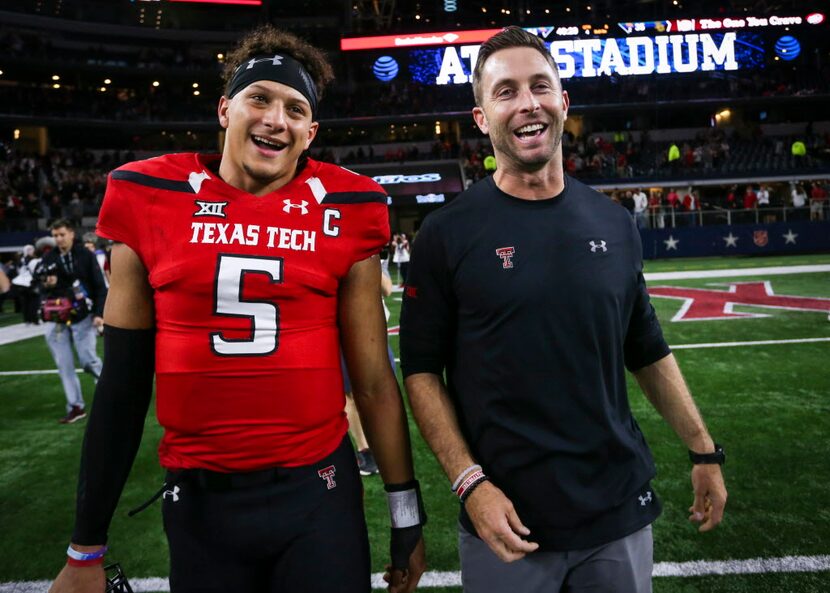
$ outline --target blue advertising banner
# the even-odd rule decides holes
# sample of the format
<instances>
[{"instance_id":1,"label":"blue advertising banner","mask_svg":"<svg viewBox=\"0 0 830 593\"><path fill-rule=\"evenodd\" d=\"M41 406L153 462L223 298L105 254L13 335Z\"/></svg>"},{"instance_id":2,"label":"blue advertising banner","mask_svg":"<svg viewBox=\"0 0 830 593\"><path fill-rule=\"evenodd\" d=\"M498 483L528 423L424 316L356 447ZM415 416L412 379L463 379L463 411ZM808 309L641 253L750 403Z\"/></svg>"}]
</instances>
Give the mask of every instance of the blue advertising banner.
<instances>
[{"instance_id":1,"label":"blue advertising banner","mask_svg":"<svg viewBox=\"0 0 830 593\"><path fill-rule=\"evenodd\" d=\"M791 221L768 224L752 224L738 225L694 226L666 229L646 229L640 231L645 259L684 257L706 257L711 256L788 254L825 251L830 252L830 222Z\"/></svg>"}]
</instances>

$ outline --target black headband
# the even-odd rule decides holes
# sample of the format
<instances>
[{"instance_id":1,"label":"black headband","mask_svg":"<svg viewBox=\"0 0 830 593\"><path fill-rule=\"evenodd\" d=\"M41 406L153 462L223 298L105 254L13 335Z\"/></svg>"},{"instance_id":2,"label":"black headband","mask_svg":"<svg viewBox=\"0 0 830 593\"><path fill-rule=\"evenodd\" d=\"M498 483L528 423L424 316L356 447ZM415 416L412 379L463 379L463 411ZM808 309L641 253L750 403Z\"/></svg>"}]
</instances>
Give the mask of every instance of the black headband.
<instances>
[{"instance_id":1,"label":"black headband","mask_svg":"<svg viewBox=\"0 0 830 593\"><path fill-rule=\"evenodd\" d=\"M317 92L313 80L304 66L300 62L287 55L275 54L256 56L241 64L236 70L229 84L227 95L229 99L233 98L238 92L254 82L261 80L268 80L284 84L297 90L308 100L312 111L312 119L316 119L317 109Z\"/></svg>"}]
</instances>

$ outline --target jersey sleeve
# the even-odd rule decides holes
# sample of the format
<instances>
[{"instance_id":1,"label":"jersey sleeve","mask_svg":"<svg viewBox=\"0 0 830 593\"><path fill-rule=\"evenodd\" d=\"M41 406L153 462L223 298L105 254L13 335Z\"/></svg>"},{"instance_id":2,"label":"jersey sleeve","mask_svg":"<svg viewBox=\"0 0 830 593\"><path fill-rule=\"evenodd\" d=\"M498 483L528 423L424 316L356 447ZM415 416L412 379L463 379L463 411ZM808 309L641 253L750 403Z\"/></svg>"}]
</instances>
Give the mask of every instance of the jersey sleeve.
<instances>
[{"instance_id":1,"label":"jersey sleeve","mask_svg":"<svg viewBox=\"0 0 830 593\"><path fill-rule=\"evenodd\" d=\"M143 243L141 229L152 222L143 218L138 210L141 203L140 196L136 196L134 191L128 189L125 182L113 179L112 172L108 177L106 191L100 211L96 228L97 235L114 241L124 243L140 255L145 252L146 247Z\"/></svg>"},{"instance_id":2,"label":"jersey sleeve","mask_svg":"<svg viewBox=\"0 0 830 593\"><path fill-rule=\"evenodd\" d=\"M440 227L427 219L413 243L406 285L404 289L400 322L401 368L404 377L423 372L441 375L448 362L448 355L451 350L455 324L456 302L452 288L452 278L445 249L439 233Z\"/></svg>"},{"instance_id":3,"label":"jersey sleeve","mask_svg":"<svg viewBox=\"0 0 830 593\"><path fill-rule=\"evenodd\" d=\"M663 332L649 297L643 273L642 254L642 248L639 233L631 220L630 222L633 233L633 247L637 280L635 299L632 313L628 326L624 344L624 364L629 371L634 372L667 356L671 351L663 336Z\"/></svg>"},{"instance_id":4,"label":"jersey sleeve","mask_svg":"<svg viewBox=\"0 0 830 593\"><path fill-rule=\"evenodd\" d=\"M389 241L391 235L390 230L386 191L372 179L343 168L326 164L322 172L324 176L323 182L328 192L323 204L332 207L342 207L344 219L350 244L349 248L352 264L378 254Z\"/></svg>"},{"instance_id":5,"label":"jersey sleeve","mask_svg":"<svg viewBox=\"0 0 830 593\"><path fill-rule=\"evenodd\" d=\"M375 202L366 204L363 208L361 224L361 231L355 240L355 261L361 261L378 254L389 241L390 231L388 209L385 201L386 195L383 191L379 190L384 199L383 203Z\"/></svg>"}]
</instances>

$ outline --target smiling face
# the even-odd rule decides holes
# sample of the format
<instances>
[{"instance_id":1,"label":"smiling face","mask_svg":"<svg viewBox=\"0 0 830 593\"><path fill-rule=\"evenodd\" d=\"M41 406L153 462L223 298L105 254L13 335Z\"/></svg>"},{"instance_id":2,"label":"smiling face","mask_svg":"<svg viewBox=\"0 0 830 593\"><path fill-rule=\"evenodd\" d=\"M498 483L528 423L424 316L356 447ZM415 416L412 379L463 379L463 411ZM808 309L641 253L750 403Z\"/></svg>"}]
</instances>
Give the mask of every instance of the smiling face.
<instances>
[{"instance_id":1,"label":"smiling face","mask_svg":"<svg viewBox=\"0 0 830 593\"><path fill-rule=\"evenodd\" d=\"M550 64L540 52L530 47L514 47L496 51L485 62L481 71L481 105L473 109L474 119L482 132L489 135L500 167L518 171L535 172L549 164L557 156L561 164L561 138L569 104L567 93L562 90L560 81Z\"/></svg>"},{"instance_id":2,"label":"smiling face","mask_svg":"<svg viewBox=\"0 0 830 593\"><path fill-rule=\"evenodd\" d=\"M309 102L299 91L283 84L266 80L254 82L231 98L221 97L218 110L220 124L227 131L219 174L228 184L259 196L275 191L290 181L296 173L297 164L302 152L308 148L316 135L318 123L312 121L312 114Z\"/></svg>"}]
</instances>

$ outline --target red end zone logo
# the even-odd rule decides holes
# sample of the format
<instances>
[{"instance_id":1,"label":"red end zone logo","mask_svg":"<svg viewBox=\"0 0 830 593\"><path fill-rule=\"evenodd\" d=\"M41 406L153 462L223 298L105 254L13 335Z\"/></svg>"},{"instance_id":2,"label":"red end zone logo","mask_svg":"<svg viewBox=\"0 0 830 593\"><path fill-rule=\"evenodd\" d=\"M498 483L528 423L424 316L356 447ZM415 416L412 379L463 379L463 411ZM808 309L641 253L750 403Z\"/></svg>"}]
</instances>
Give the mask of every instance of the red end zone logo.
<instances>
[{"instance_id":1,"label":"red end zone logo","mask_svg":"<svg viewBox=\"0 0 830 593\"><path fill-rule=\"evenodd\" d=\"M830 298L790 296L774 294L770 281L763 282L729 283L727 291L665 286L649 287L648 292L651 297L662 297L684 300L683 305L670 321L693 321L768 317L769 314L736 312L732 310L735 305L805 311L830 312Z\"/></svg>"}]
</instances>

